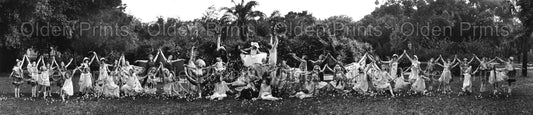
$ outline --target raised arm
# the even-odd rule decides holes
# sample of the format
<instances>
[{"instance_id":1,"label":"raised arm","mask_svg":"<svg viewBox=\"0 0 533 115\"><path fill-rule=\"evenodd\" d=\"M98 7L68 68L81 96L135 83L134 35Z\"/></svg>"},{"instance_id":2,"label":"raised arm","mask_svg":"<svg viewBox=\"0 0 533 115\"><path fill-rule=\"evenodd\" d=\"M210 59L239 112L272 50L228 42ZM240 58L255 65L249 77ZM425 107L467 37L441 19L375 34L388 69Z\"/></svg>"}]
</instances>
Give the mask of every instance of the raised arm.
<instances>
[{"instance_id":1,"label":"raised arm","mask_svg":"<svg viewBox=\"0 0 533 115\"><path fill-rule=\"evenodd\" d=\"M357 62L360 64L366 62L366 61L368 54L369 53L365 53L362 58Z\"/></svg>"},{"instance_id":2,"label":"raised arm","mask_svg":"<svg viewBox=\"0 0 533 115\"><path fill-rule=\"evenodd\" d=\"M64 66L67 67L72 63L73 59L74 58L70 58L69 62Z\"/></svg>"},{"instance_id":3,"label":"raised arm","mask_svg":"<svg viewBox=\"0 0 533 115\"><path fill-rule=\"evenodd\" d=\"M54 58L56 57L52 57L52 66L56 65L54 66L59 67L59 64L58 64L56 59Z\"/></svg>"},{"instance_id":4,"label":"raised arm","mask_svg":"<svg viewBox=\"0 0 533 115\"><path fill-rule=\"evenodd\" d=\"M495 58L502 62L506 62L506 61L498 57Z\"/></svg>"},{"instance_id":5,"label":"raised arm","mask_svg":"<svg viewBox=\"0 0 533 115\"><path fill-rule=\"evenodd\" d=\"M470 58L472 59L466 64L471 64L473 62L475 57Z\"/></svg>"},{"instance_id":6,"label":"raised arm","mask_svg":"<svg viewBox=\"0 0 533 115\"><path fill-rule=\"evenodd\" d=\"M479 62L481 63L482 62L481 58L480 60L478 56L474 54L474 58Z\"/></svg>"},{"instance_id":7,"label":"raised arm","mask_svg":"<svg viewBox=\"0 0 533 115\"><path fill-rule=\"evenodd\" d=\"M296 56L296 54L292 53L290 53L291 57L301 62L304 62L305 60Z\"/></svg>"},{"instance_id":8,"label":"raised arm","mask_svg":"<svg viewBox=\"0 0 533 115\"><path fill-rule=\"evenodd\" d=\"M413 61L413 60L406 52L406 50L403 51L405 52L401 55L405 55L412 63Z\"/></svg>"}]
</instances>

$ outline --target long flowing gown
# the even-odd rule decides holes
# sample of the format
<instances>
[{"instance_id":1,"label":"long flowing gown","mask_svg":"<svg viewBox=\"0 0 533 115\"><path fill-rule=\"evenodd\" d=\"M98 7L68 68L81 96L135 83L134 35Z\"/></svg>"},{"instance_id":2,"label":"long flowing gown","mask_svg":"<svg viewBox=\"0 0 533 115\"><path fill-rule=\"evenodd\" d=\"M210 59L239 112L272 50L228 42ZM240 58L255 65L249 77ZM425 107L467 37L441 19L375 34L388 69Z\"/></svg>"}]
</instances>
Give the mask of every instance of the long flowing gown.
<instances>
[{"instance_id":1,"label":"long flowing gown","mask_svg":"<svg viewBox=\"0 0 533 115\"><path fill-rule=\"evenodd\" d=\"M365 74L359 74L356 78L356 82L353 88L354 90L358 91L367 92L369 88L368 83L367 75Z\"/></svg>"},{"instance_id":2,"label":"long flowing gown","mask_svg":"<svg viewBox=\"0 0 533 115\"><path fill-rule=\"evenodd\" d=\"M87 92L87 91L92 89L92 76L89 70L89 68L87 64L85 63L83 64L82 65L82 72L80 76L79 82L80 92Z\"/></svg>"},{"instance_id":3,"label":"long flowing gown","mask_svg":"<svg viewBox=\"0 0 533 115\"><path fill-rule=\"evenodd\" d=\"M444 63L443 68L444 68L440 78L439 79L440 82L448 84L451 80L452 79L451 75L450 66L452 66L448 63Z\"/></svg>"},{"instance_id":4,"label":"long flowing gown","mask_svg":"<svg viewBox=\"0 0 533 115\"><path fill-rule=\"evenodd\" d=\"M465 72L463 73L464 77L464 78L462 90L465 91L472 92L471 88L472 88L471 74L467 72Z\"/></svg>"}]
</instances>

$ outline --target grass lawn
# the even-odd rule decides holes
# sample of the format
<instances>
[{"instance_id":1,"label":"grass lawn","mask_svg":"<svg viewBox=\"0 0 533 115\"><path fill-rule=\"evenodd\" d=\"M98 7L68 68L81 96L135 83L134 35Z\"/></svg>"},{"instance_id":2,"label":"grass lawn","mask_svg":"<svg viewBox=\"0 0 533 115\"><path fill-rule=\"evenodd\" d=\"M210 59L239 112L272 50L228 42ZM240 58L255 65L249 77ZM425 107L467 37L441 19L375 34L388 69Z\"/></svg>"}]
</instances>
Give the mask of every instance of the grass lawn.
<instances>
[{"instance_id":1,"label":"grass lawn","mask_svg":"<svg viewBox=\"0 0 533 115\"><path fill-rule=\"evenodd\" d=\"M159 97L139 97L133 98L111 99L101 98L83 99L79 97L74 97L65 102L61 102L56 94L53 99L30 98L30 89L26 84L23 88L23 98L14 98L12 88L11 81L6 77L0 77L0 114L349 114L445 114L533 114L533 77L518 77L514 85L513 93L511 97L497 97L477 98L474 95L463 96L459 96L455 93L449 95L439 94L435 96L407 95L392 98L389 96L375 96L377 97L355 95L331 97L333 96L319 97L307 99L284 98L283 100L274 102L266 101L237 100L230 97L224 100L218 101L213 101L202 99L190 101L182 99L175 99ZM457 92L460 88L461 82L460 78L454 78L453 84L453 90ZM475 79L473 89L479 90L479 79ZM77 78L74 78L74 84L77 84Z\"/></svg>"}]
</instances>

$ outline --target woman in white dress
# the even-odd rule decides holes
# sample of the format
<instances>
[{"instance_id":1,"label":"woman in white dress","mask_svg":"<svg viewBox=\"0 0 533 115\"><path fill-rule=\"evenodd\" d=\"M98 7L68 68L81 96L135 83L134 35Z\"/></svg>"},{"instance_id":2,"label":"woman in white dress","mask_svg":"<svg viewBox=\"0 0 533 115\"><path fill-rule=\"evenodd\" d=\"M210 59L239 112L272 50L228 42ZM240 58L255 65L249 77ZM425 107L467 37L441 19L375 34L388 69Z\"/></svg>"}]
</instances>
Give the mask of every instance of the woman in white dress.
<instances>
[{"instance_id":1,"label":"woman in white dress","mask_svg":"<svg viewBox=\"0 0 533 115\"><path fill-rule=\"evenodd\" d=\"M89 66L92 62L94 60L94 56L90 61L89 58L85 57L83 60L83 62L78 68L81 72L80 78L78 84L79 82L79 91L84 95L88 94L91 90L92 91L93 86L92 81L92 76L91 71Z\"/></svg>"},{"instance_id":2,"label":"woman in white dress","mask_svg":"<svg viewBox=\"0 0 533 115\"><path fill-rule=\"evenodd\" d=\"M456 62L455 58L452 62L452 60L448 58L447 61L444 61L444 57L443 59L442 56L439 56L440 59L441 57L442 64L438 63L436 64L444 68L442 73L439 79L440 84L439 87L438 91L442 89L444 93L451 91L451 86L450 88L449 84L452 78L451 69L458 65L460 63L456 63Z\"/></svg>"},{"instance_id":3,"label":"woman in white dress","mask_svg":"<svg viewBox=\"0 0 533 115\"><path fill-rule=\"evenodd\" d=\"M467 67L462 73L464 77L462 89L462 93L467 94L473 93L472 92L472 74L478 73L477 72L479 68L475 69L477 70L472 71L472 66Z\"/></svg>"}]
</instances>

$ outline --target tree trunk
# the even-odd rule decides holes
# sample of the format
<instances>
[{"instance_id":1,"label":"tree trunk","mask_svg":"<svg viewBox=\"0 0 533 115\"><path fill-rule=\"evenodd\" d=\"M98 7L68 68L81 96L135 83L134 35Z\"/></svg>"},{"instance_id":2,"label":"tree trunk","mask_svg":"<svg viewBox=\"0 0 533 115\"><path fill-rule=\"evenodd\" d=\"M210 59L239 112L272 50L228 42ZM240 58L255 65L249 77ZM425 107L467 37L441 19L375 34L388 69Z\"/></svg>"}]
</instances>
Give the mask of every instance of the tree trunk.
<instances>
[{"instance_id":1,"label":"tree trunk","mask_svg":"<svg viewBox=\"0 0 533 115\"><path fill-rule=\"evenodd\" d=\"M521 39L523 39L522 44L522 67L521 72L523 73L521 73L523 77L527 77L527 73L528 69L527 71L528 58L529 44L528 45L529 41L529 40L532 34L527 34ZM528 32L526 33L530 33L532 32Z\"/></svg>"}]
</instances>

